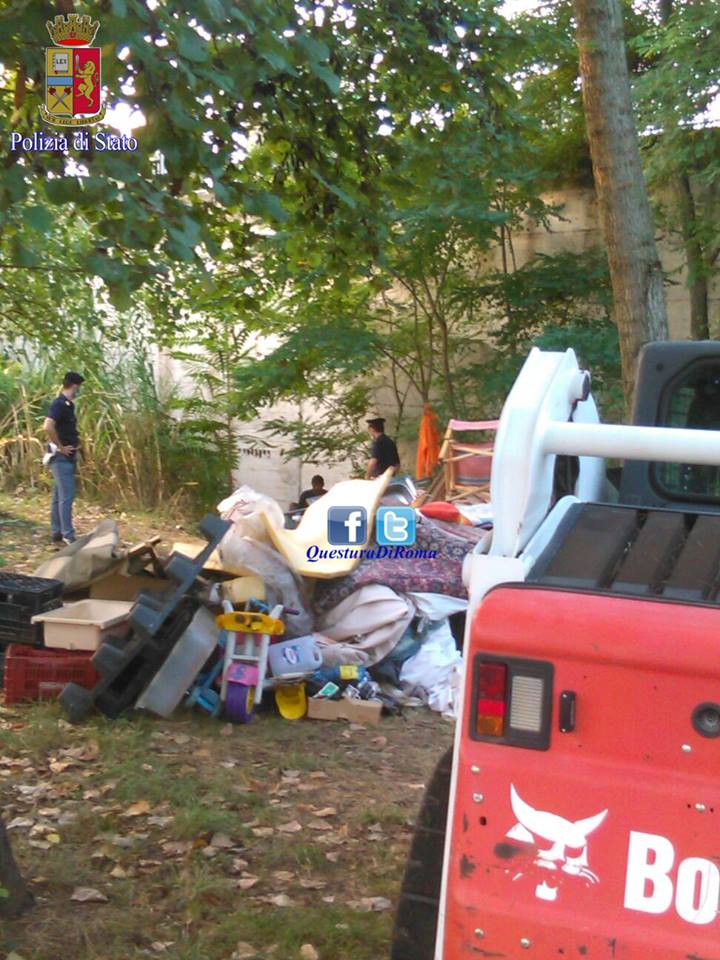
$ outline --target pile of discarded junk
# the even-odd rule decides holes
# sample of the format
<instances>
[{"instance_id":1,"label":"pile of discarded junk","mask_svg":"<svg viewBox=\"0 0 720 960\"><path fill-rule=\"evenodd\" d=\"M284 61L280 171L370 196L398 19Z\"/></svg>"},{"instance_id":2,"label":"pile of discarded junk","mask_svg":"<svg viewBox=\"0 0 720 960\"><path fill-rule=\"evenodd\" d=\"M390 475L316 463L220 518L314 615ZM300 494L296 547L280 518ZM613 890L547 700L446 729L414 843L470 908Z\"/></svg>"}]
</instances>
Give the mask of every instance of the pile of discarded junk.
<instances>
[{"instance_id":1,"label":"pile of discarded junk","mask_svg":"<svg viewBox=\"0 0 720 960\"><path fill-rule=\"evenodd\" d=\"M5 646L4 683L6 704L57 696L70 722L80 722L95 710L113 719L135 708L168 717L181 705L238 723L248 722L261 704L274 704L284 718L341 719L370 724L407 706L424 706L453 717L461 666L461 642L468 597L462 579L463 561L491 527L489 504L422 503L411 481L392 479L390 471L378 479L342 481L308 507L296 529L288 529L279 504L244 485L198 524L204 540L175 543L165 551L157 538L130 548L122 545L116 522L108 519L45 562L32 576L0 572L0 642ZM373 519L379 507L415 506L416 536L412 551L373 550ZM350 504L366 512L368 533L364 550L334 549L328 540L328 508Z\"/></svg>"}]
</instances>

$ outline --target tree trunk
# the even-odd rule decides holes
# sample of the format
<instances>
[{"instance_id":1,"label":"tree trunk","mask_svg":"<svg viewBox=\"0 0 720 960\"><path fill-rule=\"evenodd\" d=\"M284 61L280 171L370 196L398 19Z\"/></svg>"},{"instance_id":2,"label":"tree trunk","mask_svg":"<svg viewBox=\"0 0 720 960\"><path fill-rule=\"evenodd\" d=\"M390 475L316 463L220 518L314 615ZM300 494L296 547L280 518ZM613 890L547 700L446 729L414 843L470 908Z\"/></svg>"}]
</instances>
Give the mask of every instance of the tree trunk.
<instances>
[{"instance_id":1,"label":"tree trunk","mask_svg":"<svg viewBox=\"0 0 720 960\"><path fill-rule=\"evenodd\" d=\"M696 340L709 339L709 314L708 281L705 269L703 248L696 234L696 215L695 202L689 177L685 173L677 178L677 189L680 211L681 227L685 250L687 273L687 284L690 295L691 325L691 339Z\"/></svg>"},{"instance_id":2,"label":"tree trunk","mask_svg":"<svg viewBox=\"0 0 720 960\"><path fill-rule=\"evenodd\" d=\"M621 12L619 0L574 0L584 107L600 216L608 258L614 302L613 315L619 334L625 402L629 409L635 380L637 355L644 342L667 338L667 323L662 270L654 238L653 222L640 160L637 133L634 122Z\"/></svg>"},{"instance_id":3,"label":"tree trunk","mask_svg":"<svg viewBox=\"0 0 720 960\"><path fill-rule=\"evenodd\" d=\"M690 179L686 173L677 177L676 190L680 210L682 234L685 250L691 313L691 338L695 340L709 339L709 314L708 281L704 266L703 247L696 234L697 221L695 200ZM666 26L673 13L674 0L660 0L660 15L662 23Z\"/></svg>"},{"instance_id":4,"label":"tree trunk","mask_svg":"<svg viewBox=\"0 0 720 960\"><path fill-rule=\"evenodd\" d=\"M18 916L32 905L34 899L19 871L9 841L4 823L0 819L0 889L0 916L8 918Z\"/></svg>"},{"instance_id":5,"label":"tree trunk","mask_svg":"<svg viewBox=\"0 0 720 960\"><path fill-rule=\"evenodd\" d=\"M696 276L690 285L691 327L691 338L695 340L703 340L710 339L709 324L709 300L708 281L706 275Z\"/></svg>"}]
</instances>

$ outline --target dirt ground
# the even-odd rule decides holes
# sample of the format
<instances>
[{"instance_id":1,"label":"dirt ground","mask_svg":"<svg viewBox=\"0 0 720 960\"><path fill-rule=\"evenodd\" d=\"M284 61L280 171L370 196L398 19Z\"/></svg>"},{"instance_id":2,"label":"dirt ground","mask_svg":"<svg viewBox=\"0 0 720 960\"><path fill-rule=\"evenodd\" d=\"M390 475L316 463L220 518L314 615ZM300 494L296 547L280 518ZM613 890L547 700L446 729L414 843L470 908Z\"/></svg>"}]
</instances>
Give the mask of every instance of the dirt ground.
<instances>
[{"instance_id":1,"label":"dirt ground","mask_svg":"<svg viewBox=\"0 0 720 960\"><path fill-rule=\"evenodd\" d=\"M0 569L11 569L24 573L30 573L55 552L50 542L49 515L50 492L39 491L13 495L0 491ZM156 512L152 514L105 507L78 500L75 505L74 520L78 536L89 532L103 519L111 518L117 522L122 540L129 545L155 535L161 536L168 551L173 541L197 535L194 522Z\"/></svg>"},{"instance_id":2,"label":"dirt ground","mask_svg":"<svg viewBox=\"0 0 720 960\"><path fill-rule=\"evenodd\" d=\"M0 708L0 793L15 852L37 900L30 914L0 927L0 955L7 960L125 960L147 956L177 960L384 960L388 957L392 916L414 819L426 780L452 736L452 725L425 710L410 710L375 727L313 721L287 722L267 711L242 728L179 710L170 722L139 715L113 722L98 717L77 728L69 727L56 704ZM30 572L49 552L44 500L0 495L0 553L9 569ZM194 530L168 518L158 524L145 515L116 515L123 538L131 543L156 533L170 540ZM78 530L88 531L107 511L80 503Z\"/></svg>"}]
</instances>

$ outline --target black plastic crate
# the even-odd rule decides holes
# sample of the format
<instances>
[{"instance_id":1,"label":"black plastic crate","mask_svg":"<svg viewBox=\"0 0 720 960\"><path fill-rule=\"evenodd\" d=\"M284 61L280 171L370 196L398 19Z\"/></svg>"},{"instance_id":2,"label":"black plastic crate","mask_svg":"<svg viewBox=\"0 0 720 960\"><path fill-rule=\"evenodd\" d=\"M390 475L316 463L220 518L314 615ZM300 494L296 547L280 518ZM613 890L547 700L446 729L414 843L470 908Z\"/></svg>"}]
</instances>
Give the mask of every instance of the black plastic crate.
<instances>
[{"instance_id":1,"label":"black plastic crate","mask_svg":"<svg viewBox=\"0 0 720 960\"><path fill-rule=\"evenodd\" d=\"M44 637L42 624L33 624L28 620L27 622L17 621L5 621L0 618L0 643L5 644L13 643L18 644L31 645L37 647L43 646L43 639Z\"/></svg>"},{"instance_id":2,"label":"black plastic crate","mask_svg":"<svg viewBox=\"0 0 720 960\"><path fill-rule=\"evenodd\" d=\"M43 624L34 625L31 621L33 616L61 607L63 585L62 581L0 572L0 641L7 643L17 643L43 646Z\"/></svg>"},{"instance_id":3,"label":"black plastic crate","mask_svg":"<svg viewBox=\"0 0 720 960\"><path fill-rule=\"evenodd\" d=\"M0 601L0 621L9 622L30 622L31 618L36 615L48 612L62 606L62 599L58 597L48 600L42 604L37 611L29 608L18 603L12 603Z\"/></svg>"},{"instance_id":4,"label":"black plastic crate","mask_svg":"<svg viewBox=\"0 0 720 960\"><path fill-rule=\"evenodd\" d=\"M0 572L0 617L4 616L1 608L6 604L22 607L27 613L28 617L54 609L62 604L63 582L59 580L29 576L13 573Z\"/></svg>"}]
</instances>

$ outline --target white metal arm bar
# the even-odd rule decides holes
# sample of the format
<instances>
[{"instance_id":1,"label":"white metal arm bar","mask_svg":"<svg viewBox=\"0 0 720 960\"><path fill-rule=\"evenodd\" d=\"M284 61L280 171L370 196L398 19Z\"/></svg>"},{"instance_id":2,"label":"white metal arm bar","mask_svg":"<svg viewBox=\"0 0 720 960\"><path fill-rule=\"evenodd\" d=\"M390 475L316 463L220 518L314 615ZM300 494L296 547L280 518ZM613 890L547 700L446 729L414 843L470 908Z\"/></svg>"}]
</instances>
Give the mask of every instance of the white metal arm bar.
<instances>
[{"instance_id":1,"label":"white metal arm bar","mask_svg":"<svg viewBox=\"0 0 720 960\"><path fill-rule=\"evenodd\" d=\"M544 425L541 442L542 450L548 454L555 454L712 465L720 465L720 431L695 429L570 422L554 422Z\"/></svg>"}]
</instances>

